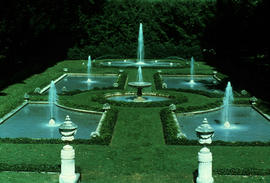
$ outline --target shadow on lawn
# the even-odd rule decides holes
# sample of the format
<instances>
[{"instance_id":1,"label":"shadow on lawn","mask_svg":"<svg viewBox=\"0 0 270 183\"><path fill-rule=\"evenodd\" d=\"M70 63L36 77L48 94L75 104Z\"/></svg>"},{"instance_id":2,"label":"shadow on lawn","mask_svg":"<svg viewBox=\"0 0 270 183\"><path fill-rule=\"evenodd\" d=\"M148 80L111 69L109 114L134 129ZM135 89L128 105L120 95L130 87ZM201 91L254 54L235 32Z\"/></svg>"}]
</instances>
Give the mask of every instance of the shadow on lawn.
<instances>
[{"instance_id":1,"label":"shadow on lawn","mask_svg":"<svg viewBox=\"0 0 270 183\"><path fill-rule=\"evenodd\" d=\"M193 170L193 183L196 183L196 179L198 176L198 170L197 168L194 172Z\"/></svg>"}]
</instances>

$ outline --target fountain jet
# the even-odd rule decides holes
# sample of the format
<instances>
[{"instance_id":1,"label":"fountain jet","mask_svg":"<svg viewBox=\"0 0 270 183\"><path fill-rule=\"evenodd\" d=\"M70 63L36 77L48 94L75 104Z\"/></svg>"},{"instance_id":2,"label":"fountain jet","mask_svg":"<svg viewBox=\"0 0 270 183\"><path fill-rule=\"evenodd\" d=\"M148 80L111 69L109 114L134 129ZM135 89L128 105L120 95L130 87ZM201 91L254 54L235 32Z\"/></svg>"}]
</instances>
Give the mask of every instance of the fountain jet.
<instances>
[{"instance_id":1,"label":"fountain jet","mask_svg":"<svg viewBox=\"0 0 270 183\"><path fill-rule=\"evenodd\" d=\"M143 34L142 23L140 23L139 31L138 42L137 58L138 60L137 59L137 64L144 64L144 45Z\"/></svg>"},{"instance_id":2,"label":"fountain jet","mask_svg":"<svg viewBox=\"0 0 270 183\"><path fill-rule=\"evenodd\" d=\"M90 77L91 63L91 57L89 54L88 58L87 71L88 76L87 83L90 83L91 81Z\"/></svg>"},{"instance_id":3,"label":"fountain jet","mask_svg":"<svg viewBox=\"0 0 270 183\"><path fill-rule=\"evenodd\" d=\"M195 58L191 57L190 68L190 82L188 82L192 85L195 84L194 79L194 59Z\"/></svg>"},{"instance_id":4,"label":"fountain jet","mask_svg":"<svg viewBox=\"0 0 270 183\"><path fill-rule=\"evenodd\" d=\"M226 128L230 128L230 121L229 123L230 119L228 118L230 118L229 114L230 106L232 103L234 99L231 84L232 83L228 82L225 92L225 95L223 99L223 107L224 107L223 111L223 115L224 127Z\"/></svg>"},{"instance_id":5,"label":"fountain jet","mask_svg":"<svg viewBox=\"0 0 270 183\"><path fill-rule=\"evenodd\" d=\"M138 71L138 82L143 82L143 79L141 66L139 66Z\"/></svg>"},{"instance_id":6,"label":"fountain jet","mask_svg":"<svg viewBox=\"0 0 270 183\"><path fill-rule=\"evenodd\" d=\"M50 112L50 116L49 125L51 126L55 125L55 120L54 113L55 109L54 109L57 99L57 94L55 85L54 81L51 81L50 85L49 94L49 100Z\"/></svg>"},{"instance_id":7,"label":"fountain jet","mask_svg":"<svg viewBox=\"0 0 270 183\"><path fill-rule=\"evenodd\" d=\"M138 69L138 73L137 77L138 81L134 82L129 82L128 85L132 87L137 88L137 98L133 100L136 102L143 102L145 100L142 96L142 89L146 87L150 87L152 84L149 82L144 82L143 79L141 66L139 66Z\"/></svg>"}]
</instances>

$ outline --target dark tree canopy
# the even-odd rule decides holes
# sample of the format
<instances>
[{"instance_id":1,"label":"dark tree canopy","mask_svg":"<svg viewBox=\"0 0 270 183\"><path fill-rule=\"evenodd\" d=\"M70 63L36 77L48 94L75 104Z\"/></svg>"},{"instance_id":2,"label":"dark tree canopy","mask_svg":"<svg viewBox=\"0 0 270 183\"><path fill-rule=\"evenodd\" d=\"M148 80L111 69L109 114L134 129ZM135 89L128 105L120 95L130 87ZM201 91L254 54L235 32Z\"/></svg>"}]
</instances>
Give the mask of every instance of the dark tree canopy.
<instances>
[{"instance_id":1,"label":"dark tree canopy","mask_svg":"<svg viewBox=\"0 0 270 183\"><path fill-rule=\"evenodd\" d=\"M222 69L226 73L232 76L239 87L248 87L254 92L256 90L261 91L261 95L265 95L264 91L259 89L265 87L269 76L269 28L267 20L269 9L269 0L199 0L195 1L185 0L158 1L150 0L82 0L78 1L62 0L53 1L43 0L32 1L28 0L5 0L0 2L0 58L1 78L0 87L5 86L10 83L19 81L32 74L39 72L62 59L86 59L88 54L95 58L106 55L113 55L120 58L131 57L136 57L137 41L139 23L143 23L146 58L162 58L170 56L178 56L186 58L193 56L198 60L204 59L210 64ZM4 71L9 71L8 75L3 75Z\"/></svg>"}]
</instances>

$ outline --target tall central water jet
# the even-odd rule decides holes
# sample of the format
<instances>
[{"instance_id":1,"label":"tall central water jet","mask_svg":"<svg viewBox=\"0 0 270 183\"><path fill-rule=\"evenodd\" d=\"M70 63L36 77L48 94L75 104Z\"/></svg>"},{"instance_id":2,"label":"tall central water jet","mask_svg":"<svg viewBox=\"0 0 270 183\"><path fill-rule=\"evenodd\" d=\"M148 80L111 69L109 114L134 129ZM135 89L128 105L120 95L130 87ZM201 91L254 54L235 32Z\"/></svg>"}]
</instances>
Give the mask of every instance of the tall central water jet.
<instances>
[{"instance_id":1,"label":"tall central water jet","mask_svg":"<svg viewBox=\"0 0 270 183\"><path fill-rule=\"evenodd\" d=\"M54 117L55 106L57 99L57 94L55 85L54 81L51 81L50 85L49 94L49 98L50 114L50 118L49 125L53 126L54 124L55 126L55 115Z\"/></svg>"},{"instance_id":2,"label":"tall central water jet","mask_svg":"<svg viewBox=\"0 0 270 183\"><path fill-rule=\"evenodd\" d=\"M91 81L90 77L91 65L91 56L88 56L87 72L88 76L87 82L90 83Z\"/></svg>"},{"instance_id":3,"label":"tall central water jet","mask_svg":"<svg viewBox=\"0 0 270 183\"><path fill-rule=\"evenodd\" d=\"M194 84L195 83L194 80L194 59L195 58L191 57L190 68L190 84Z\"/></svg>"},{"instance_id":4,"label":"tall central water jet","mask_svg":"<svg viewBox=\"0 0 270 183\"><path fill-rule=\"evenodd\" d=\"M138 42L137 57L137 64L144 64L144 45L143 34L142 23L140 23L139 31Z\"/></svg>"},{"instance_id":5,"label":"tall central water jet","mask_svg":"<svg viewBox=\"0 0 270 183\"><path fill-rule=\"evenodd\" d=\"M143 82L143 79L141 66L139 66L138 71L138 82Z\"/></svg>"},{"instance_id":6,"label":"tall central water jet","mask_svg":"<svg viewBox=\"0 0 270 183\"><path fill-rule=\"evenodd\" d=\"M230 128L230 113L229 109L230 111L230 106L232 103L234 99L231 84L232 83L228 82L225 92L225 95L223 99L223 115L224 127L226 128Z\"/></svg>"},{"instance_id":7,"label":"tall central water jet","mask_svg":"<svg viewBox=\"0 0 270 183\"><path fill-rule=\"evenodd\" d=\"M136 102L143 102L145 100L142 96L142 89L146 87L150 87L151 85L151 83L149 82L145 82L143 81L142 70L141 66L138 67L138 71L137 80L139 81L133 82L129 82L128 85L132 87L137 88L137 98L133 100Z\"/></svg>"}]
</instances>

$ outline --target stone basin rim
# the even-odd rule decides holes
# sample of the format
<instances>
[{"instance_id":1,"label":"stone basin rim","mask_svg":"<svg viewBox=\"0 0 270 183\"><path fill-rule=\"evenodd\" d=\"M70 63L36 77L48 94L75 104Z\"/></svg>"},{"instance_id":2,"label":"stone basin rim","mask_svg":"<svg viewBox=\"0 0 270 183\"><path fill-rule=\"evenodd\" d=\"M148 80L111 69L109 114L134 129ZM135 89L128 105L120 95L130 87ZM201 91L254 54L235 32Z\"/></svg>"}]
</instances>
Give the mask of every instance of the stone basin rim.
<instances>
[{"instance_id":1,"label":"stone basin rim","mask_svg":"<svg viewBox=\"0 0 270 183\"><path fill-rule=\"evenodd\" d=\"M152 85L152 83L148 82L129 82L128 85L134 87L148 87Z\"/></svg>"}]
</instances>

